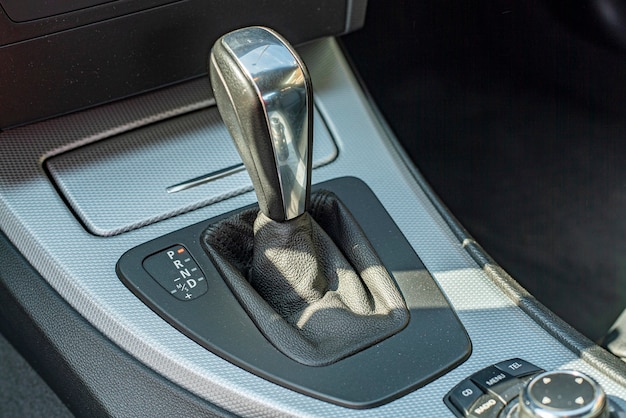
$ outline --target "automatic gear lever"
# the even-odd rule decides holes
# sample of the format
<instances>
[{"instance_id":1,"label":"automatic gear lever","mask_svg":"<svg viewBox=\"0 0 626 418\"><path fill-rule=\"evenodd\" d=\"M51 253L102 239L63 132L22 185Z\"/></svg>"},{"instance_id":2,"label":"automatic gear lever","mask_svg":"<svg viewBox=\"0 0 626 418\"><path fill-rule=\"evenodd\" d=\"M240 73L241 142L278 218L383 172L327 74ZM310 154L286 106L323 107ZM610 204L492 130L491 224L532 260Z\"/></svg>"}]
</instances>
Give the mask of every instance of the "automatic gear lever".
<instances>
[{"instance_id":1,"label":"automatic gear lever","mask_svg":"<svg viewBox=\"0 0 626 418\"><path fill-rule=\"evenodd\" d=\"M312 141L312 90L309 75L302 61L282 37L269 29L261 27L250 27L231 32L218 40L213 47L210 59L210 74L215 98L220 112L233 138L255 188L261 211L272 220L281 222L301 216L308 208L310 197Z\"/></svg>"},{"instance_id":2,"label":"automatic gear lever","mask_svg":"<svg viewBox=\"0 0 626 418\"><path fill-rule=\"evenodd\" d=\"M220 113L234 140L255 187L260 209L252 208L238 212L207 228L203 238L206 250L243 307L269 341L287 356L301 363L313 366L327 365L376 343L403 328L409 317L403 298L354 218L334 194L320 189L310 197L312 128L312 90L306 69L291 47L277 34L265 27L239 29L220 38L213 47L209 64L214 94Z\"/></svg>"}]
</instances>

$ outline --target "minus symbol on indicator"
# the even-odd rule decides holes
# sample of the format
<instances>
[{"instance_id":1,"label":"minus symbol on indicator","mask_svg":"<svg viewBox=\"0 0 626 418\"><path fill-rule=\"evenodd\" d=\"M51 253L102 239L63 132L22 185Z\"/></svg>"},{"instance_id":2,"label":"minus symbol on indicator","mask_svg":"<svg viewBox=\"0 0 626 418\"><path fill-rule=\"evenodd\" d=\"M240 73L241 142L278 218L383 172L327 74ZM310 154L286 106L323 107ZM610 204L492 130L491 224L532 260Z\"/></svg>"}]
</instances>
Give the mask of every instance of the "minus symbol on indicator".
<instances>
[{"instance_id":1,"label":"minus symbol on indicator","mask_svg":"<svg viewBox=\"0 0 626 418\"><path fill-rule=\"evenodd\" d=\"M175 289L170 292L172 294L173 294L177 292L177 289Z\"/></svg>"},{"instance_id":2,"label":"minus symbol on indicator","mask_svg":"<svg viewBox=\"0 0 626 418\"><path fill-rule=\"evenodd\" d=\"M191 261L191 259L189 258L185 259L184 262L186 262L186 263Z\"/></svg>"},{"instance_id":3,"label":"minus symbol on indicator","mask_svg":"<svg viewBox=\"0 0 626 418\"><path fill-rule=\"evenodd\" d=\"M185 252L185 248L182 247L178 249L177 252L179 254L181 254Z\"/></svg>"}]
</instances>

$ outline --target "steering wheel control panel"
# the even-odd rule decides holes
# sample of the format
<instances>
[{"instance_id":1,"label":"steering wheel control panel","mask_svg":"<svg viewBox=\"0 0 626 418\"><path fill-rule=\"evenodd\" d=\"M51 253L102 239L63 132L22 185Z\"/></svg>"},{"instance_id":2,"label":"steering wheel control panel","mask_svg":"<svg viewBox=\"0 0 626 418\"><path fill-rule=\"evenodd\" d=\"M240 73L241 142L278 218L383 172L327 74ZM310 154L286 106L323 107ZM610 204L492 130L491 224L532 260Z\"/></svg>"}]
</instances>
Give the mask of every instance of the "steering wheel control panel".
<instances>
[{"instance_id":1,"label":"steering wheel control panel","mask_svg":"<svg viewBox=\"0 0 626 418\"><path fill-rule=\"evenodd\" d=\"M608 399L603 390L594 380L580 372L568 370L546 371L520 358L515 358L494 364L475 373L457 385L445 396L444 401L457 417L487 418L578 417L590 417L622 418L626 416L620 408Z\"/></svg>"}]
</instances>

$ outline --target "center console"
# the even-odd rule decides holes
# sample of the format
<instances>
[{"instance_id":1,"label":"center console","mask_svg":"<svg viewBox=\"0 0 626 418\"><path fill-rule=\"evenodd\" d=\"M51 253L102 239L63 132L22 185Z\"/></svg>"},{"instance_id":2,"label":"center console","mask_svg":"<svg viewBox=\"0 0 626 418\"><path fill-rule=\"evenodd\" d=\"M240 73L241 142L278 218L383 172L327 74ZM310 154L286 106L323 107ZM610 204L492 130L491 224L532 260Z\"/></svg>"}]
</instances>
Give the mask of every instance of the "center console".
<instances>
[{"instance_id":1,"label":"center console","mask_svg":"<svg viewBox=\"0 0 626 418\"><path fill-rule=\"evenodd\" d=\"M359 84L335 39L325 38L296 48L311 75L314 99L310 104L315 133L309 168L312 197L305 193L301 209L311 209L306 201L329 191L343 202L372 247L400 293L408 314L395 328L351 351L308 364L276 342L232 283L206 244L206 230L245 211L263 212L268 206L251 191L264 181L249 178L221 120L207 78L203 77L129 99L2 132L0 144L0 216L3 232L58 296L122 354L173 386L171 393L189 393L195 408L239 415L402 416L522 416L530 408L513 407L526 399L548 408L549 395L536 395L536 390L553 390L549 380L584 385L584 391L570 398L600 414L620 416L626 396L625 366L549 314L494 263L451 217L407 158ZM97 401L124 414L123 393L113 402L103 397ZM97 371L107 369L107 358L89 360ZM159 413L156 405L145 405L145 413ZM68 357L78 355L68 347ZM575 370L578 375L557 370Z\"/></svg>"}]
</instances>

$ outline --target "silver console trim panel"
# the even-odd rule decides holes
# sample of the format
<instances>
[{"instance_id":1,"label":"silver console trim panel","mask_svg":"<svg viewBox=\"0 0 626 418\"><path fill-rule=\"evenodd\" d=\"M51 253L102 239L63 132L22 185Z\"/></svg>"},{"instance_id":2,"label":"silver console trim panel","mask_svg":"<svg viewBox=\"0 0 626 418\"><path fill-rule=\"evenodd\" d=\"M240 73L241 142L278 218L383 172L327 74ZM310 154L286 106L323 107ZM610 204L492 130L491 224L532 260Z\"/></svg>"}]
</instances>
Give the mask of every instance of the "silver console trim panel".
<instances>
[{"instance_id":1,"label":"silver console trim panel","mask_svg":"<svg viewBox=\"0 0 626 418\"><path fill-rule=\"evenodd\" d=\"M72 209L91 233L103 236L115 235L181 214L253 190L249 174L243 169L223 170L241 163L241 159L216 107L208 101L206 107L126 132L47 158L44 164L48 172ZM337 149L320 115L315 110L312 115L317 123L313 153L313 168L330 162L337 156ZM179 193L172 195L172 189Z\"/></svg>"},{"instance_id":2,"label":"silver console trim panel","mask_svg":"<svg viewBox=\"0 0 626 418\"><path fill-rule=\"evenodd\" d=\"M475 351L465 363L430 384L386 405L373 409L356 411L319 401L281 387L257 377L210 353L177 331L140 302L115 276L115 263L124 251L150 239L254 202L254 193L245 193L154 224L112 237L97 237L87 232L71 213L46 176L41 163L48 156L81 143L91 142L112 132L122 131L187 111L191 107L209 100L205 94L207 80L199 80L152 94L45 122L0 133L0 224L3 231L34 267L67 302L113 342L153 370L200 397L238 415L251 416L452 416L441 399L454 385L477 370L507 358L521 357L545 369L577 369L591 376L604 387L608 395L626 398L626 389L565 346L526 314L486 273L467 250L415 178L418 174L408 166L385 127L380 124L334 40L326 39L307 46L300 51L311 72L316 94L316 104L339 148L337 160L313 171L313 183L348 175L359 177L369 185L403 232L448 298L470 335Z\"/></svg>"}]
</instances>

